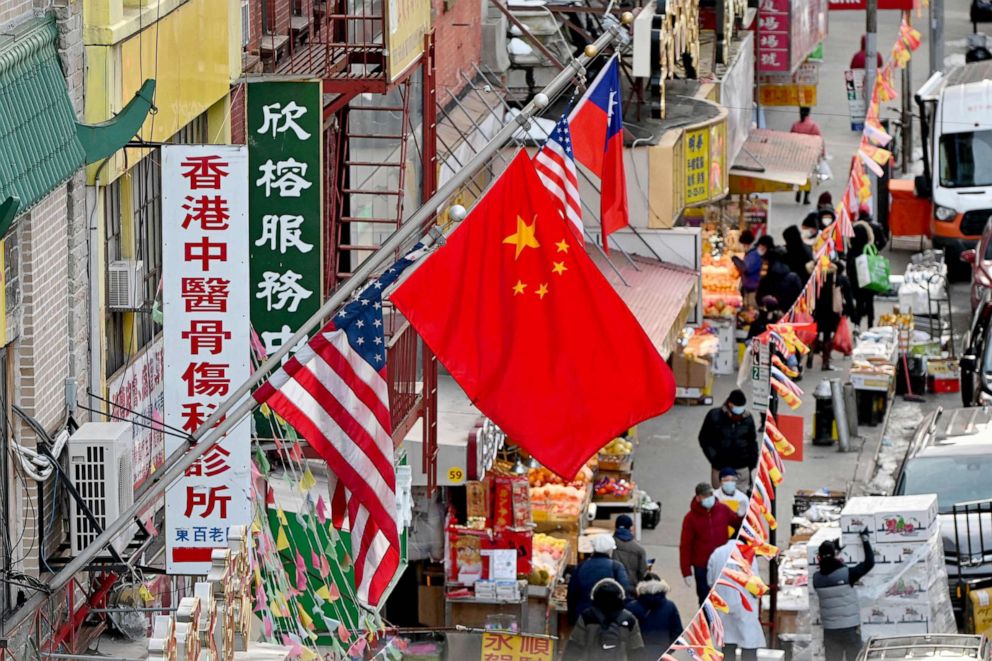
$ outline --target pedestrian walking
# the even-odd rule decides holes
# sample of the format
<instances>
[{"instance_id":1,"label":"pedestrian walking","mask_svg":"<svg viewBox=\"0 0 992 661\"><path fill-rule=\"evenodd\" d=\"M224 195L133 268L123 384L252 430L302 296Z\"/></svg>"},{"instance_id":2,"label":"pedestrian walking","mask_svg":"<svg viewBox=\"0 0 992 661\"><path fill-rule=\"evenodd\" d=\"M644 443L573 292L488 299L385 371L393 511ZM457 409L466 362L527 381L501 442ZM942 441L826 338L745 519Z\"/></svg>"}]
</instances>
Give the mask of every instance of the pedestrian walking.
<instances>
[{"instance_id":1,"label":"pedestrian walking","mask_svg":"<svg viewBox=\"0 0 992 661\"><path fill-rule=\"evenodd\" d=\"M734 389L722 406L711 409L705 417L698 436L700 446L711 467L711 486L716 489L720 484L720 471L727 466L736 468L738 475L738 488L749 492L751 481L751 472L756 468L759 457L756 429L753 417L747 408L747 399L742 390Z\"/></svg>"},{"instance_id":2,"label":"pedestrian walking","mask_svg":"<svg viewBox=\"0 0 992 661\"><path fill-rule=\"evenodd\" d=\"M823 191L819 196L817 202L817 210L818 212L826 209L833 210L833 206L832 195L829 191Z\"/></svg>"},{"instance_id":3,"label":"pedestrian walking","mask_svg":"<svg viewBox=\"0 0 992 661\"><path fill-rule=\"evenodd\" d=\"M737 515L743 517L747 512L749 500L747 495L737 488L737 472L734 468L728 467L720 470L720 488L714 492L718 500L731 509Z\"/></svg>"},{"instance_id":4,"label":"pedestrian walking","mask_svg":"<svg viewBox=\"0 0 992 661\"><path fill-rule=\"evenodd\" d=\"M854 302L854 308L851 315L851 320L856 328L863 319L867 320L867 328L874 326L875 316L874 306L875 292L869 289L862 288L866 283L860 283L857 272L857 258L861 256L869 245L874 245L875 241L873 229L867 222L858 220L853 227L854 235L851 239L846 255L847 273L851 286Z\"/></svg>"},{"instance_id":5,"label":"pedestrian walking","mask_svg":"<svg viewBox=\"0 0 992 661\"><path fill-rule=\"evenodd\" d=\"M786 254L786 264L802 283L810 277L805 267L813 257L811 247L804 242L802 231L798 226L793 225L786 228L783 232L783 237ZM812 237L816 236L815 227Z\"/></svg>"},{"instance_id":6,"label":"pedestrian walking","mask_svg":"<svg viewBox=\"0 0 992 661\"><path fill-rule=\"evenodd\" d=\"M756 294L759 301L768 296L772 296L782 304L791 305L800 295L803 285L803 280L792 271L788 263L788 256L785 248L776 246L768 251L764 256L766 265Z\"/></svg>"},{"instance_id":7,"label":"pedestrian walking","mask_svg":"<svg viewBox=\"0 0 992 661\"><path fill-rule=\"evenodd\" d=\"M753 233L749 230L744 230L740 236L739 241L745 251L744 259L735 259L735 264L740 272L741 278L741 291L743 300L747 303L753 303L756 291L760 282L764 250L758 250Z\"/></svg>"},{"instance_id":8,"label":"pedestrian walking","mask_svg":"<svg viewBox=\"0 0 992 661\"><path fill-rule=\"evenodd\" d=\"M707 564L714 550L723 545L728 537L728 529L740 524L742 518L735 514L724 504L717 501L712 487L706 483L698 483L695 489L695 495L683 520L679 550L680 554L680 568L687 587L695 587L699 604L702 604L709 592L710 586L707 573Z\"/></svg>"},{"instance_id":9,"label":"pedestrian walking","mask_svg":"<svg viewBox=\"0 0 992 661\"><path fill-rule=\"evenodd\" d=\"M822 371L835 371L830 363L834 337L842 317L850 315L853 307L853 302L850 291L850 283L843 274L843 264L833 260L825 271L822 285L818 294L813 315L817 325L817 347L822 356ZM807 367L812 367L814 351L810 351L807 358ZM812 273L813 263L808 268Z\"/></svg>"},{"instance_id":10,"label":"pedestrian walking","mask_svg":"<svg viewBox=\"0 0 992 661\"><path fill-rule=\"evenodd\" d=\"M565 657L569 661L629 661L644 645L637 618L624 607L627 592L619 582L611 578L603 578L592 587L590 606L583 611L570 635Z\"/></svg>"},{"instance_id":11,"label":"pedestrian walking","mask_svg":"<svg viewBox=\"0 0 992 661\"><path fill-rule=\"evenodd\" d=\"M656 661L683 631L683 627L678 609L675 603L666 598L671 586L655 574L649 573L636 585L637 598L627 606L630 611L637 619L645 647L634 656L639 661Z\"/></svg>"},{"instance_id":12,"label":"pedestrian walking","mask_svg":"<svg viewBox=\"0 0 992 661\"><path fill-rule=\"evenodd\" d=\"M867 47L866 43L867 39L867 35L862 35L860 50L853 55L849 66L850 69L866 69L867 53ZM876 51L877 69L881 69L883 66L883 58L881 52Z\"/></svg>"},{"instance_id":13,"label":"pedestrian walking","mask_svg":"<svg viewBox=\"0 0 992 661\"><path fill-rule=\"evenodd\" d=\"M821 132L817 123L810 118L811 109L808 107L800 107L799 112L800 119L791 126L790 132L799 134L821 136ZM797 205L801 200L803 205L810 205L809 193L812 185L810 182L805 189L796 191L796 201Z\"/></svg>"},{"instance_id":14,"label":"pedestrian walking","mask_svg":"<svg viewBox=\"0 0 992 661\"><path fill-rule=\"evenodd\" d=\"M729 586L716 584L733 551L738 545L735 532L732 538L715 550L708 561L707 574L709 582L715 586L715 591L729 607L727 613L719 612L724 630L724 641L723 654L725 659L736 659L736 651L740 648L742 661L757 661L757 649L765 647L765 637L759 618L759 607L758 598L743 589L737 590ZM757 576L758 570L756 560L752 560L752 570ZM750 608L744 606L744 599ZM833 659L828 654L826 659Z\"/></svg>"},{"instance_id":15,"label":"pedestrian walking","mask_svg":"<svg viewBox=\"0 0 992 661\"><path fill-rule=\"evenodd\" d=\"M824 632L825 658L831 661L853 661L857 658L862 644L860 630L860 607L856 591L853 586L874 567L874 556L866 529L860 534L865 560L853 567L849 567L840 559L838 546L832 541L823 542L818 549L818 570L811 579L819 602L821 620Z\"/></svg>"},{"instance_id":16,"label":"pedestrian walking","mask_svg":"<svg viewBox=\"0 0 992 661\"><path fill-rule=\"evenodd\" d=\"M638 584L647 573L648 568L646 551L636 540L632 531L633 521L629 515L622 514L616 518L614 540L616 547L613 553L613 559L621 563L625 568L629 581L634 585Z\"/></svg>"},{"instance_id":17,"label":"pedestrian walking","mask_svg":"<svg viewBox=\"0 0 992 661\"><path fill-rule=\"evenodd\" d=\"M611 557L616 547L615 539L607 534L592 536L591 543L593 552L591 556L579 565L572 574L567 591L568 619L573 624L593 603L592 595L594 587L603 579L608 578L615 580L626 592L630 592L630 584L627 573L623 565Z\"/></svg>"}]
</instances>

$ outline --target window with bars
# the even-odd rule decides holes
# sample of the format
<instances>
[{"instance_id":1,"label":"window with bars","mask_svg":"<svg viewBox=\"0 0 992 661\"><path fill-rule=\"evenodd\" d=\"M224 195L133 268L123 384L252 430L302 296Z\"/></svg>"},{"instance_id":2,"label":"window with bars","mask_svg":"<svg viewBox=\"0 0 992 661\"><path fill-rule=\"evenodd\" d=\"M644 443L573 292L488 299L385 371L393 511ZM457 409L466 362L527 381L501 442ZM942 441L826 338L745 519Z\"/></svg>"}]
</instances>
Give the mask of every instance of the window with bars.
<instances>
[{"instance_id":1,"label":"window with bars","mask_svg":"<svg viewBox=\"0 0 992 661\"><path fill-rule=\"evenodd\" d=\"M242 48L247 47L249 43L251 35L251 18L248 0L242 0L241 7L241 19L242 41Z\"/></svg>"},{"instance_id":2,"label":"window with bars","mask_svg":"<svg viewBox=\"0 0 992 661\"><path fill-rule=\"evenodd\" d=\"M162 230L161 159L160 150L152 150L131 169L131 208L134 246L131 252L135 259L143 262L144 274L143 282L146 310L134 313L134 346L130 346L130 338L124 336L124 312L107 312L107 339L106 373L109 378L128 363L131 357L154 340L161 331L161 327L153 318L151 310L157 298L162 271ZM122 212L120 183L120 179L104 188L106 228L106 264L122 258ZM174 144L205 144L209 142L207 114L203 113L178 131L169 141Z\"/></svg>"},{"instance_id":3,"label":"window with bars","mask_svg":"<svg viewBox=\"0 0 992 661\"><path fill-rule=\"evenodd\" d=\"M105 248L105 260L107 264L120 259L122 255L121 212L121 201L120 178L104 188ZM106 336L106 373L108 377L113 374L125 364L127 355L124 338L124 318L122 313L110 312L106 316L105 330Z\"/></svg>"}]
</instances>

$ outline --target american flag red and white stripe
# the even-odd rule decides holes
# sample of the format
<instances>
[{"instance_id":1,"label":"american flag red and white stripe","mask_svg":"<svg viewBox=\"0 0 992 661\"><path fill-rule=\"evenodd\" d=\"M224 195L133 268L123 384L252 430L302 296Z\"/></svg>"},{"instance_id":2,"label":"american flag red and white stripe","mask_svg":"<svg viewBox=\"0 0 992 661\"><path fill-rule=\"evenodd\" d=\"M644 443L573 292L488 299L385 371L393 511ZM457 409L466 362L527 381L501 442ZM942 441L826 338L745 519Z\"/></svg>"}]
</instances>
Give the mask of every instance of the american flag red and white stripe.
<instances>
[{"instance_id":1,"label":"american flag red and white stripe","mask_svg":"<svg viewBox=\"0 0 992 661\"><path fill-rule=\"evenodd\" d=\"M559 211L567 221L577 240L584 242L581 204L578 189L577 173L572 146L570 127L567 117L563 115L556 124L544 146L539 150L534 159L535 168L540 178L555 200Z\"/></svg>"},{"instance_id":2,"label":"american flag red and white stripe","mask_svg":"<svg viewBox=\"0 0 992 661\"><path fill-rule=\"evenodd\" d=\"M381 294L414 259L412 253L396 263L344 308L254 394L256 401L264 403L296 429L327 463L338 485L345 489L354 563L356 594L362 602L376 607L396 572L400 561L399 531L397 522L395 470L386 374L386 351L383 323Z\"/></svg>"}]
</instances>

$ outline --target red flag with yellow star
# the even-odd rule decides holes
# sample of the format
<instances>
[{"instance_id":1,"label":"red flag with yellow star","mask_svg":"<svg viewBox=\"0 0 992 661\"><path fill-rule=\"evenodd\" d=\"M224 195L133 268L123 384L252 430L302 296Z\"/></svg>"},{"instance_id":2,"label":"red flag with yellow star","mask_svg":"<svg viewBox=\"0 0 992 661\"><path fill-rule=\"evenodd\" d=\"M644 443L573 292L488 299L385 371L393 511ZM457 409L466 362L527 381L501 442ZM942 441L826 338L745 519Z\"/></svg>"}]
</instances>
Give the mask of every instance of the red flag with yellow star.
<instances>
[{"instance_id":1,"label":"red flag with yellow star","mask_svg":"<svg viewBox=\"0 0 992 661\"><path fill-rule=\"evenodd\" d=\"M521 151L459 227L394 290L390 300L408 319L481 412L488 416L516 443L557 474L570 478L604 445L629 427L669 410L674 400L674 379L668 367L628 308L594 265L556 210L527 155Z\"/></svg>"}]
</instances>

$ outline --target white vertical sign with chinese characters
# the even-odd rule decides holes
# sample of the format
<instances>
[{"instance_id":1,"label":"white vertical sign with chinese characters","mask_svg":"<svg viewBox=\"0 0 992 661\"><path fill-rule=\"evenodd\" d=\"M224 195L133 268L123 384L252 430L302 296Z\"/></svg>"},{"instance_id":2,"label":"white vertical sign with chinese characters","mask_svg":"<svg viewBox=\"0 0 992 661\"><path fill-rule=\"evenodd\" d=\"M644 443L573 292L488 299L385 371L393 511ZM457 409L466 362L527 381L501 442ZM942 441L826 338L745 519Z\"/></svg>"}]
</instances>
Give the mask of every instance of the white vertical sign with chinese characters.
<instances>
[{"instance_id":1,"label":"white vertical sign with chinese characters","mask_svg":"<svg viewBox=\"0 0 992 661\"><path fill-rule=\"evenodd\" d=\"M163 335L165 350L165 424L192 434L227 397L250 375L249 284L247 190L248 170L247 149L242 146L163 146L162 151L163 268ZM215 447L207 452L166 493L166 567L169 574L207 574L212 548L226 547L228 526L250 523L250 419L244 419ZM166 434L166 455L171 454L185 442L182 438Z\"/></svg>"}]
</instances>

